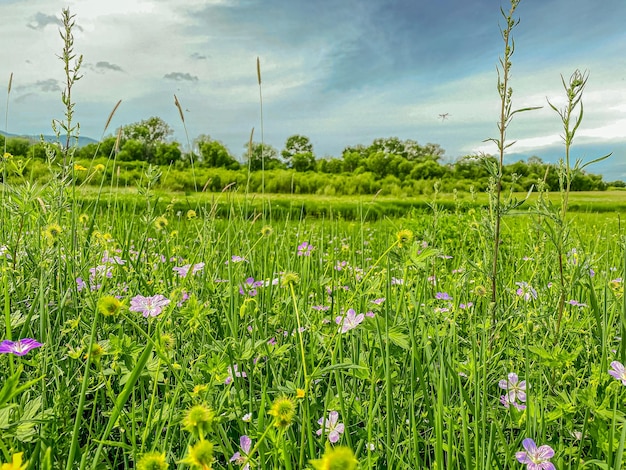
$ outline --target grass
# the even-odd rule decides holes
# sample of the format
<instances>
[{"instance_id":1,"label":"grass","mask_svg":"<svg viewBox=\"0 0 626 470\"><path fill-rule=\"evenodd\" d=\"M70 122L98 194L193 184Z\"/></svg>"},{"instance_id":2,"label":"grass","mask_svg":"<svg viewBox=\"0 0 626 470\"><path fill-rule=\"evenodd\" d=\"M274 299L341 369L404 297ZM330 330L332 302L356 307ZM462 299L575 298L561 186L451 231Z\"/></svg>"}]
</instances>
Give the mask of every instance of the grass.
<instances>
[{"instance_id":1,"label":"grass","mask_svg":"<svg viewBox=\"0 0 626 470\"><path fill-rule=\"evenodd\" d=\"M512 469L541 463L543 469L621 468L624 462L626 361L626 303L623 286L626 238L621 224L622 192L538 194L519 205L526 195L458 194L409 199L255 195L229 192L178 194L155 191L160 172L150 166L136 188L87 188L78 184L69 147L59 162L51 151L47 184L2 184L0 195L0 295L4 340L0 346L0 457L5 468L257 469ZM66 119L56 124L72 135L70 88L77 76L80 59L72 67L72 17L66 9L63 60L67 74ZM94 169L89 178L103 177Z\"/></svg>"}]
</instances>

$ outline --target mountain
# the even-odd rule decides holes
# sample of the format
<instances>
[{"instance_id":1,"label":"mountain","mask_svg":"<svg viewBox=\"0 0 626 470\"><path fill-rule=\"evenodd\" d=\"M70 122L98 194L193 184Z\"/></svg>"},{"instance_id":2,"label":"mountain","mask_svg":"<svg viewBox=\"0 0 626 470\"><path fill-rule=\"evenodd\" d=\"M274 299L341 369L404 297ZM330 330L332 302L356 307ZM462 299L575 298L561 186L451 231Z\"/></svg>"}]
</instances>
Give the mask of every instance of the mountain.
<instances>
[{"instance_id":1,"label":"mountain","mask_svg":"<svg viewBox=\"0 0 626 470\"><path fill-rule=\"evenodd\" d=\"M8 138L17 138L26 139L33 142L39 142L43 136L44 141L51 142L56 142L57 140L56 136L48 135L24 135L8 133L0 130L0 135L4 136ZM78 141L78 146L82 147L92 143L97 143L98 141L89 137L79 136ZM64 136L61 136L61 141L64 141ZM72 142L76 141L72 138Z\"/></svg>"}]
</instances>

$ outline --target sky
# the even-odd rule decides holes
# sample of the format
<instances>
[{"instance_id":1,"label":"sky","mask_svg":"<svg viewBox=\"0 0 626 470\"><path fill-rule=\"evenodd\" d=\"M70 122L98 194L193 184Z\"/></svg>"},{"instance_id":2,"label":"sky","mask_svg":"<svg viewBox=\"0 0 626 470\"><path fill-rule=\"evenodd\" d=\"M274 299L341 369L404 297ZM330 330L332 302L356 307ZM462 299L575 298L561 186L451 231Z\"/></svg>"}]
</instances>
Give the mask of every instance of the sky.
<instances>
[{"instance_id":1,"label":"sky","mask_svg":"<svg viewBox=\"0 0 626 470\"><path fill-rule=\"evenodd\" d=\"M175 130L174 138L184 145L203 133L225 144L234 156L241 158L253 127L255 141L262 140L281 151L287 138L297 133L311 138L317 157L340 156L344 147L370 143L377 138L393 136L442 146L446 163L467 155L496 154L494 145L484 141L498 135L499 102L496 65L503 51L501 6L507 12L511 3L502 0L57 0L0 0L0 41L0 85L13 74L11 93L0 99L0 128L14 134L51 134L51 120L63 118L61 99L64 77L59 31L62 8L68 8L75 17L74 52L83 56L82 76L71 91L81 135L96 139L115 133L118 127L158 115ZM539 110L515 115L506 136L516 143L508 150L505 161L512 162L535 155L550 163L564 156L563 127L558 115L548 105L548 100L560 108L565 104L564 84L576 69L590 74L583 96L584 115L572 147L572 159L587 162L613 151L612 157L587 169L605 176L607 182L626 178L626 0L521 0L514 16L520 20L513 32L515 44L511 73L514 109L541 105ZM175 94L183 108L187 135L174 101ZM119 99L123 100L105 132L106 121ZM256 66L259 57L262 83L259 89Z\"/></svg>"}]
</instances>

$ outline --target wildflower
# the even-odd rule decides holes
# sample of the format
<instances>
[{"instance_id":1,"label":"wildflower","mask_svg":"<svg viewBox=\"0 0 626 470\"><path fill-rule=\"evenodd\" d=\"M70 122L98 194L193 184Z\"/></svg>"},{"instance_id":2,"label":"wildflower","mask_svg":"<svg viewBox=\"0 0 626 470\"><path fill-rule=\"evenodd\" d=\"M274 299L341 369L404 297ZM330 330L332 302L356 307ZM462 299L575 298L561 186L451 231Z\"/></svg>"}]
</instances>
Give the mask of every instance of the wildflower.
<instances>
[{"instance_id":1,"label":"wildflower","mask_svg":"<svg viewBox=\"0 0 626 470\"><path fill-rule=\"evenodd\" d=\"M79 164L74 164L74 170L77 171L87 171L87 168Z\"/></svg>"},{"instance_id":2,"label":"wildflower","mask_svg":"<svg viewBox=\"0 0 626 470\"><path fill-rule=\"evenodd\" d=\"M187 456L181 461L178 463L183 463L202 470L212 470L214 446L210 441L204 440L199 440L193 447L189 445Z\"/></svg>"},{"instance_id":3,"label":"wildflower","mask_svg":"<svg viewBox=\"0 0 626 470\"><path fill-rule=\"evenodd\" d=\"M63 231L62 227L55 223L47 226L43 232L43 237L47 239L50 244L56 244L57 240L59 236Z\"/></svg>"},{"instance_id":4,"label":"wildflower","mask_svg":"<svg viewBox=\"0 0 626 470\"><path fill-rule=\"evenodd\" d=\"M119 299L113 296L109 295L102 297L98 300L97 305L98 311L105 316L115 316L121 310L122 304Z\"/></svg>"},{"instance_id":5,"label":"wildflower","mask_svg":"<svg viewBox=\"0 0 626 470\"><path fill-rule=\"evenodd\" d=\"M292 424L295 416L295 404L292 399L284 396L278 398L274 401L268 414L274 417L274 426L284 430Z\"/></svg>"},{"instance_id":6,"label":"wildflower","mask_svg":"<svg viewBox=\"0 0 626 470\"><path fill-rule=\"evenodd\" d=\"M296 398L301 399L305 397L305 390L303 389L297 388L296 391Z\"/></svg>"},{"instance_id":7,"label":"wildflower","mask_svg":"<svg viewBox=\"0 0 626 470\"><path fill-rule=\"evenodd\" d=\"M516 282L517 287L516 294L521 297L527 302L533 300L537 298L537 293L535 289L526 282Z\"/></svg>"},{"instance_id":8,"label":"wildflower","mask_svg":"<svg viewBox=\"0 0 626 470\"><path fill-rule=\"evenodd\" d=\"M178 274L182 278L186 277L190 270L192 275L194 275L203 269L206 264L202 262L193 265L189 264L179 267L176 266L171 269Z\"/></svg>"},{"instance_id":9,"label":"wildflower","mask_svg":"<svg viewBox=\"0 0 626 470\"><path fill-rule=\"evenodd\" d=\"M500 401L503 406L508 409L511 405L515 407L517 410L521 411L526 409L526 405L524 404L518 403L515 401L510 401L510 399L509 395L503 395L501 396L500 397Z\"/></svg>"},{"instance_id":10,"label":"wildflower","mask_svg":"<svg viewBox=\"0 0 626 470\"><path fill-rule=\"evenodd\" d=\"M241 452L237 451L230 459L230 462L234 462L239 465L243 464L243 462L247 460L247 457L251 449L252 440L246 435L240 436L240 442ZM242 470L249 470L251 464L247 463Z\"/></svg>"},{"instance_id":11,"label":"wildflower","mask_svg":"<svg viewBox=\"0 0 626 470\"><path fill-rule=\"evenodd\" d=\"M0 470L25 470L28 466L28 462L22 463L23 451L12 455L12 463L5 463L0 466Z\"/></svg>"},{"instance_id":12,"label":"wildflower","mask_svg":"<svg viewBox=\"0 0 626 470\"><path fill-rule=\"evenodd\" d=\"M533 439L527 438L521 441L525 451L516 452L516 457L519 462L526 465L528 470L556 470L555 466L548 460L554 456L554 451L549 445L544 445L537 447Z\"/></svg>"},{"instance_id":13,"label":"wildflower","mask_svg":"<svg viewBox=\"0 0 626 470\"><path fill-rule=\"evenodd\" d=\"M330 309L330 306L318 305L310 307L314 310L319 311L326 311Z\"/></svg>"},{"instance_id":14,"label":"wildflower","mask_svg":"<svg viewBox=\"0 0 626 470\"><path fill-rule=\"evenodd\" d=\"M345 429L345 427L343 423L338 422L339 417L339 413L336 411L330 411L328 418L327 420L323 417L318 420L318 424L323 427L316 431L317 436L321 436L324 432L328 437L329 441L333 444L338 442Z\"/></svg>"},{"instance_id":15,"label":"wildflower","mask_svg":"<svg viewBox=\"0 0 626 470\"><path fill-rule=\"evenodd\" d=\"M312 251L315 248L308 243L306 241L302 243L297 247L297 255L300 256L310 256Z\"/></svg>"},{"instance_id":16,"label":"wildflower","mask_svg":"<svg viewBox=\"0 0 626 470\"><path fill-rule=\"evenodd\" d=\"M266 225L261 228L261 235L264 237L268 237L272 235L273 233L273 228L270 226Z\"/></svg>"},{"instance_id":17,"label":"wildflower","mask_svg":"<svg viewBox=\"0 0 626 470\"><path fill-rule=\"evenodd\" d=\"M232 255L231 258L231 262L234 263L238 263L247 261L245 258L237 255ZM228 261L225 263L228 264Z\"/></svg>"},{"instance_id":18,"label":"wildflower","mask_svg":"<svg viewBox=\"0 0 626 470\"><path fill-rule=\"evenodd\" d=\"M300 282L300 278L298 274L293 272L288 272L283 274L281 282L281 286L283 287L287 287L291 285L296 285Z\"/></svg>"},{"instance_id":19,"label":"wildflower","mask_svg":"<svg viewBox=\"0 0 626 470\"><path fill-rule=\"evenodd\" d=\"M262 281L257 281L252 277L248 277L243 284L239 286L239 293L242 295L247 295L253 297L257 295L257 287L262 287L265 283Z\"/></svg>"},{"instance_id":20,"label":"wildflower","mask_svg":"<svg viewBox=\"0 0 626 470\"><path fill-rule=\"evenodd\" d=\"M5 340L0 343L0 353L8 353L13 354L17 356L23 356L27 354L30 350L43 346L44 345L31 338L25 338L14 342L10 340Z\"/></svg>"},{"instance_id":21,"label":"wildflower","mask_svg":"<svg viewBox=\"0 0 626 470\"><path fill-rule=\"evenodd\" d=\"M131 299L129 310L134 312L138 312L142 313L144 317L156 317L162 312L163 308L169 304L170 300L160 294L149 297L138 295Z\"/></svg>"},{"instance_id":22,"label":"wildflower","mask_svg":"<svg viewBox=\"0 0 626 470\"><path fill-rule=\"evenodd\" d=\"M413 232L407 229L403 229L399 231L396 234L397 243L398 247L402 247L406 244L410 244L412 242L413 238Z\"/></svg>"},{"instance_id":23,"label":"wildflower","mask_svg":"<svg viewBox=\"0 0 626 470\"><path fill-rule=\"evenodd\" d=\"M335 448L331 448L327 447L325 452L321 459L311 460L310 463L316 470L353 470L357 468L358 462L353 452L350 448L343 446L339 446Z\"/></svg>"},{"instance_id":24,"label":"wildflower","mask_svg":"<svg viewBox=\"0 0 626 470\"><path fill-rule=\"evenodd\" d=\"M191 220L197 217L197 215L195 211L191 209L187 211L186 216L188 220Z\"/></svg>"},{"instance_id":25,"label":"wildflower","mask_svg":"<svg viewBox=\"0 0 626 470\"><path fill-rule=\"evenodd\" d=\"M623 385L626 385L626 369L622 363L618 361L614 361L610 364L612 368L608 371L610 375L616 379L621 381Z\"/></svg>"},{"instance_id":26,"label":"wildflower","mask_svg":"<svg viewBox=\"0 0 626 470\"><path fill-rule=\"evenodd\" d=\"M209 407L202 405L195 405L188 410L182 422L183 428L197 438L203 439L206 434L212 426L215 420L215 412Z\"/></svg>"},{"instance_id":27,"label":"wildflower","mask_svg":"<svg viewBox=\"0 0 626 470\"><path fill-rule=\"evenodd\" d=\"M252 414L251 413L247 413L243 415L241 419L245 422L251 422L252 418Z\"/></svg>"},{"instance_id":28,"label":"wildflower","mask_svg":"<svg viewBox=\"0 0 626 470\"><path fill-rule=\"evenodd\" d=\"M4 160L8 160L14 157L13 156L11 153L5 152L3 154L3 158Z\"/></svg>"},{"instance_id":29,"label":"wildflower","mask_svg":"<svg viewBox=\"0 0 626 470\"><path fill-rule=\"evenodd\" d=\"M364 314L361 313L357 315L354 309L349 309L344 316L337 316L335 320L340 327L339 331L342 333L345 333L357 327L364 319Z\"/></svg>"},{"instance_id":30,"label":"wildflower","mask_svg":"<svg viewBox=\"0 0 626 470\"><path fill-rule=\"evenodd\" d=\"M374 451L376 448L375 444L373 443L366 443L366 448L370 451Z\"/></svg>"},{"instance_id":31,"label":"wildflower","mask_svg":"<svg viewBox=\"0 0 626 470\"><path fill-rule=\"evenodd\" d=\"M467 304L463 303L460 303L459 306L460 309L466 309L470 308L474 305L473 302L468 302Z\"/></svg>"},{"instance_id":32,"label":"wildflower","mask_svg":"<svg viewBox=\"0 0 626 470\"><path fill-rule=\"evenodd\" d=\"M229 384L233 381L233 377L247 377L247 376L246 372L242 371L238 371L238 364L233 364L232 369L230 365L229 367L228 365L228 376L225 380L225 384Z\"/></svg>"},{"instance_id":33,"label":"wildflower","mask_svg":"<svg viewBox=\"0 0 626 470\"><path fill-rule=\"evenodd\" d=\"M383 297L384 298L378 298L371 301L373 303L376 305L381 305L387 299Z\"/></svg>"},{"instance_id":34,"label":"wildflower","mask_svg":"<svg viewBox=\"0 0 626 470\"><path fill-rule=\"evenodd\" d=\"M515 403L518 399L523 402L527 401L526 400L526 381L519 381L518 375L512 372L508 374L508 379L504 379L499 381L499 387L507 391L507 395L509 403Z\"/></svg>"},{"instance_id":35,"label":"wildflower","mask_svg":"<svg viewBox=\"0 0 626 470\"><path fill-rule=\"evenodd\" d=\"M106 167L102 164L97 164L96 166L95 164L94 171L96 172L103 171L105 168Z\"/></svg>"},{"instance_id":36,"label":"wildflower","mask_svg":"<svg viewBox=\"0 0 626 470\"><path fill-rule=\"evenodd\" d=\"M487 290L484 286L480 285L479 285L475 287L474 292L478 297L483 297L487 294Z\"/></svg>"},{"instance_id":37,"label":"wildflower","mask_svg":"<svg viewBox=\"0 0 626 470\"><path fill-rule=\"evenodd\" d=\"M400 278L391 277L391 285L402 285L404 284L404 280Z\"/></svg>"},{"instance_id":38,"label":"wildflower","mask_svg":"<svg viewBox=\"0 0 626 470\"><path fill-rule=\"evenodd\" d=\"M168 470L168 465L166 459L165 453L155 452L149 452L142 455L137 464L135 468L138 470Z\"/></svg>"},{"instance_id":39,"label":"wildflower","mask_svg":"<svg viewBox=\"0 0 626 470\"><path fill-rule=\"evenodd\" d=\"M435 299L440 300L452 300L452 298L448 293L444 292L437 292L435 296Z\"/></svg>"},{"instance_id":40,"label":"wildflower","mask_svg":"<svg viewBox=\"0 0 626 470\"><path fill-rule=\"evenodd\" d=\"M168 221L166 217L162 216L159 217L158 216L154 222L154 227L158 230L164 230L167 226L169 222Z\"/></svg>"},{"instance_id":41,"label":"wildflower","mask_svg":"<svg viewBox=\"0 0 626 470\"><path fill-rule=\"evenodd\" d=\"M104 347L98 343L93 343L89 352L84 355L84 359L91 359L95 364L99 365L102 357L105 353Z\"/></svg>"},{"instance_id":42,"label":"wildflower","mask_svg":"<svg viewBox=\"0 0 626 470\"><path fill-rule=\"evenodd\" d=\"M587 304L579 302L579 301L573 299L568 301L567 302L567 303L573 306L580 307L587 307Z\"/></svg>"}]
</instances>

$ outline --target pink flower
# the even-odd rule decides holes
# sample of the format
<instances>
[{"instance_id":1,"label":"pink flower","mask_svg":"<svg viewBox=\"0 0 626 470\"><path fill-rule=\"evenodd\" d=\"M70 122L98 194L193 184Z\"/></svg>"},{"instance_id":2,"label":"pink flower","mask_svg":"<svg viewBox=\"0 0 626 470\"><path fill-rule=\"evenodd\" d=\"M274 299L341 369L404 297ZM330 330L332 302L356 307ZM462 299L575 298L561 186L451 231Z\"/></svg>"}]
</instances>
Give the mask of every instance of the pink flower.
<instances>
[{"instance_id":1,"label":"pink flower","mask_svg":"<svg viewBox=\"0 0 626 470\"><path fill-rule=\"evenodd\" d=\"M522 443L525 450L516 453L517 460L521 463L527 465L527 470L556 470L555 466L548 460L554 456L554 451L549 445L544 445L537 447L533 439L525 438Z\"/></svg>"},{"instance_id":2,"label":"pink flower","mask_svg":"<svg viewBox=\"0 0 626 470\"><path fill-rule=\"evenodd\" d=\"M247 377L247 374L243 371L238 371L238 364L233 364L232 369L230 365L229 367L228 365L228 376L225 380L225 384L227 385L231 383L232 382L234 377Z\"/></svg>"},{"instance_id":3,"label":"pink flower","mask_svg":"<svg viewBox=\"0 0 626 470\"><path fill-rule=\"evenodd\" d=\"M363 322L365 315L361 313L357 315L354 309L349 309L344 316L340 316L336 317L336 323L341 326L339 332L345 333L357 327L361 323Z\"/></svg>"},{"instance_id":4,"label":"pink flower","mask_svg":"<svg viewBox=\"0 0 626 470\"><path fill-rule=\"evenodd\" d=\"M246 435L240 436L240 442L241 452L237 452L230 458L230 462L234 462L239 465L243 464L247 459L248 454L251 449L252 440ZM249 470L251 464L247 463L242 470Z\"/></svg>"},{"instance_id":5,"label":"pink flower","mask_svg":"<svg viewBox=\"0 0 626 470\"><path fill-rule=\"evenodd\" d=\"M621 381L623 385L626 385L626 370L624 366L620 361L614 361L610 363L611 369L607 372L617 380Z\"/></svg>"},{"instance_id":6,"label":"pink flower","mask_svg":"<svg viewBox=\"0 0 626 470\"><path fill-rule=\"evenodd\" d=\"M160 294L149 297L138 295L131 299L129 310L134 312L138 312L142 313L144 317L156 317L162 312L163 308L169 304L170 300Z\"/></svg>"},{"instance_id":7,"label":"pink flower","mask_svg":"<svg viewBox=\"0 0 626 470\"><path fill-rule=\"evenodd\" d=\"M326 419L323 417L318 420L318 424L323 427L316 431L316 433L319 437L323 433L327 435L330 442L334 444L334 443L338 442L345 429L344 424L338 422L339 417L339 413L336 411L330 411L328 418Z\"/></svg>"},{"instance_id":8,"label":"pink flower","mask_svg":"<svg viewBox=\"0 0 626 470\"><path fill-rule=\"evenodd\" d=\"M518 400L522 402L526 401L526 381L519 381L518 375L515 373L509 373L507 380L499 380L499 387L507 391L508 402L512 404Z\"/></svg>"}]
</instances>

